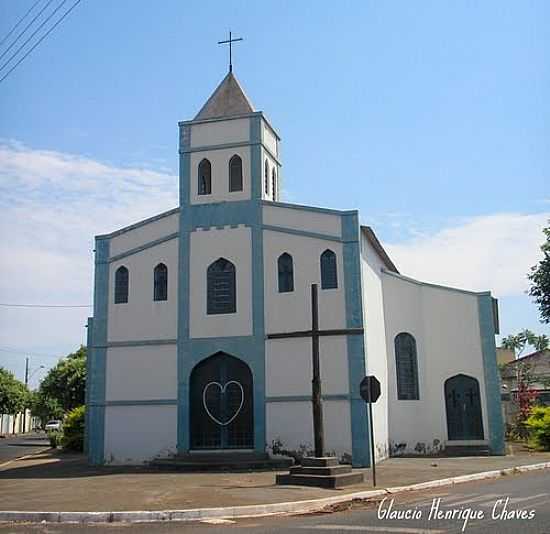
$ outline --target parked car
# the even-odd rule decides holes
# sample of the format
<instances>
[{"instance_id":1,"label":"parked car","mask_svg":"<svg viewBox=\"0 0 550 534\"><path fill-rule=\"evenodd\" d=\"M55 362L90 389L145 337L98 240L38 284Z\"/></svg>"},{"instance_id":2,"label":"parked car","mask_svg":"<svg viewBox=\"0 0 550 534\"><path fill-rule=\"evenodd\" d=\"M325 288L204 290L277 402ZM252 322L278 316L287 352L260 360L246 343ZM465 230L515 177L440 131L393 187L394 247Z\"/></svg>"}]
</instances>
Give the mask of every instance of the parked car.
<instances>
[{"instance_id":1,"label":"parked car","mask_svg":"<svg viewBox=\"0 0 550 534\"><path fill-rule=\"evenodd\" d=\"M61 429L61 424L63 423L59 420L50 420L45 426L45 428L46 432L53 431L57 431Z\"/></svg>"}]
</instances>

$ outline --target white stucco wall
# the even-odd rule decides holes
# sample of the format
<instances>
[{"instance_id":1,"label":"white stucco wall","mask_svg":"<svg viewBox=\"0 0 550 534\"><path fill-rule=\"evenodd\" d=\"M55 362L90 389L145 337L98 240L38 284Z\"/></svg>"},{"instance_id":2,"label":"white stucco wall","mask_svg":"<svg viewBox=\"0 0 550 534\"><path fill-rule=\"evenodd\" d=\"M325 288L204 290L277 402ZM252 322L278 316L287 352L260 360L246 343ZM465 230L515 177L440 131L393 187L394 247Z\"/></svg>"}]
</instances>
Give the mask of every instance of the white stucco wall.
<instances>
[{"instance_id":1,"label":"white stucco wall","mask_svg":"<svg viewBox=\"0 0 550 534\"><path fill-rule=\"evenodd\" d=\"M137 464L152 460L157 457L166 457L176 453L177 441L177 407L173 405L143 405L139 406L107 406L105 410L105 463L120 464Z\"/></svg>"},{"instance_id":2,"label":"white stucco wall","mask_svg":"<svg viewBox=\"0 0 550 534\"><path fill-rule=\"evenodd\" d=\"M170 215L125 231L111 238L110 243L110 256L112 257L157 240L179 231L179 213L177 212Z\"/></svg>"},{"instance_id":3,"label":"white stucco wall","mask_svg":"<svg viewBox=\"0 0 550 534\"><path fill-rule=\"evenodd\" d=\"M268 333L311 329L311 284L318 283L318 288L320 317L319 324L322 329L345 328L345 299L344 276L341 243L279 232L266 230L264 234L264 278L265 326ZM321 289L320 256L328 248L336 254L337 264L338 288L325 290ZM278 293L278 274L277 259L285 252L292 256L294 264L294 292Z\"/></svg>"},{"instance_id":4,"label":"white stucco wall","mask_svg":"<svg viewBox=\"0 0 550 534\"><path fill-rule=\"evenodd\" d=\"M191 125L191 147L193 148L217 145L232 142L230 143L247 142L250 138L250 121L247 117L240 119L235 119L200 123Z\"/></svg>"},{"instance_id":5,"label":"white stucco wall","mask_svg":"<svg viewBox=\"0 0 550 534\"><path fill-rule=\"evenodd\" d=\"M177 398L177 353L176 344L171 345L159 345L124 347L111 347L107 350L106 369L106 401L121 401L168 400Z\"/></svg>"},{"instance_id":6,"label":"white stucco wall","mask_svg":"<svg viewBox=\"0 0 550 534\"><path fill-rule=\"evenodd\" d=\"M252 335L252 271L251 248L251 230L247 227L241 226L237 228L227 227L223 229L198 230L191 233L190 240L190 252L192 260L190 264L190 337L197 338ZM207 272L208 266L221 257L227 259L235 265L236 271L236 314L207 315Z\"/></svg>"},{"instance_id":7,"label":"white stucco wall","mask_svg":"<svg viewBox=\"0 0 550 534\"><path fill-rule=\"evenodd\" d=\"M311 401L301 401L299 402L269 402L266 407L266 436L268 447L272 447L272 442L276 440L281 442L284 449L292 451L298 451L304 447L309 451L313 451L313 429ZM345 400L323 401L323 419L325 435L325 446L327 453L336 455L341 458L345 455L348 459L351 454L351 422L349 401Z\"/></svg>"},{"instance_id":8,"label":"white stucco wall","mask_svg":"<svg viewBox=\"0 0 550 534\"><path fill-rule=\"evenodd\" d=\"M484 433L484 438L488 440L489 434L479 324L477 295L470 293L417 283L389 274L383 274L384 303L388 357L389 436L391 446L406 442L406 448L402 452L416 453L418 444L423 444L428 452L439 443L444 444L447 440L447 430L444 388L445 380L457 374L462 373L476 378L479 382ZM398 400L395 370L394 338L400 332L408 332L416 338L418 361L419 391L420 400Z\"/></svg>"},{"instance_id":9,"label":"white stucco wall","mask_svg":"<svg viewBox=\"0 0 550 534\"><path fill-rule=\"evenodd\" d=\"M190 182L191 204L201 204L226 201L230 201L245 200L250 198L250 146L242 146L233 148L201 151L192 153L190 159ZM242 158L243 191L229 192L229 161L233 155L238 155ZM211 164L211 181L212 189L210 195L198 195L198 167L200 162L203 158L207 158ZM234 142L231 138L224 142Z\"/></svg>"},{"instance_id":10,"label":"white stucco wall","mask_svg":"<svg viewBox=\"0 0 550 534\"><path fill-rule=\"evenodd\" d=\"M280 169L278 164L268 151L266 151L262 146L261 153L261 172L262 182L261 187L262 195L262 199L267 200L277 200L273 198L272 176L272 172L273 168L276 168L277 182L279 181ZM269 175L267 192L265 186L265 163L266 159L268 163L268 171ZM278 185L277 187L280 192L280 188Z\"/></svg>"},{"instance_id":11,"label":"white stucco wall","mask_svg":"<svg viewBox=\"0 0 550 534\"><path fill-rule=\"evenodd\" d=\"M278 206L265 205L263 208L263 221L265 225L276 226L306 231L323 234L339 238L341 235L341 217L336 214L289 208Z\"/></svg>"},{"instance_id":12,"label":"white stucco wall","mask_svg":"<svg viewBox=\"0 0 550 534\"><path fill-rule=\"evenodd\" d=\"M177 332L178 238L154 246L111 263L109 270L108 341L127 341L161 339L176 339ZM160 263L164 263L168 269L168 301L153 301L154 280L153 275L154 267ZM129 288L128 303L114 304L115 271L123 264L129 271Z\"/></svg>"},{"instance_id":13,"label":"white stucco wall","mask_svg":"<svg viewBox=\"0 0 550 534\"><path fill-rule=\"evenodd\" d=\"M277 139L271 129L263 119L261 123L262 125L262 138L263 142L267 148L273 155L277 157L278 155Z\"/></svg>"},{"instance_id":14,"label":"white stucco wall","mask_svg":"<svg viewBox=\"0 0 550 534\"><path fill-rule=\"evenodd\" d=\"M365 330L365 341L367 374L376 376L381 384L381 395L377 402L373 404L373 415L376 457L377 462L389 455L388 419L388 388L386 336L383 303L382 274L381 270L384 265L376 252L363 234L361 240L361 263L363 287L363 310Z\"/></svg>"}]
</instances>

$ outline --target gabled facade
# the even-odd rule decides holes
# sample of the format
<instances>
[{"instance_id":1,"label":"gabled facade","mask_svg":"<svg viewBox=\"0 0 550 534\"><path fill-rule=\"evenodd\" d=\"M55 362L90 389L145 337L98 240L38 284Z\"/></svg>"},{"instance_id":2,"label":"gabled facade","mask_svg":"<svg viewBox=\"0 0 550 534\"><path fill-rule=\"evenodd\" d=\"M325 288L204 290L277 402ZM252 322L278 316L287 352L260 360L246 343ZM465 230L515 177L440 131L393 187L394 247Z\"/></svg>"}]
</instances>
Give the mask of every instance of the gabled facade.
<instances>
[{"instance_id":1,"label":"gabled facade","mask_svg":"<svg viewBox=\"0 0 550 534\"><path fill-rule=\"evenodd\" d=\"M255 110L231 71L192 121L180 122L180 207L96 239L96 269L93 318L89 320L89 361L87 447L91 463L138 463L160 457L206 450L296 450L312 448L311 385L311 339L302 336L268 340L268 333L298 333L311 328L310 286L318 283L321 329L364 329L364 336L342 334L321 338L320 348L326 448L357 467L370 465L365 403L359 397L359 383L367 372L380 377L384 392L375 407L375 434L378 457L414 450L424 453L445 448L449 427L459 437L487 443L494 454L502 451L501 422L494 409L499 396L494 349L494 325L491 296L420 284L400 275L369 227L360 227L358 211L340 211L280 202L281 166L278 135L263 113ZM467 430L456 409L447 407L452 390L460 396L470 391L476 403L471 412L477 423Z\"/></svg>"}]
</instances>

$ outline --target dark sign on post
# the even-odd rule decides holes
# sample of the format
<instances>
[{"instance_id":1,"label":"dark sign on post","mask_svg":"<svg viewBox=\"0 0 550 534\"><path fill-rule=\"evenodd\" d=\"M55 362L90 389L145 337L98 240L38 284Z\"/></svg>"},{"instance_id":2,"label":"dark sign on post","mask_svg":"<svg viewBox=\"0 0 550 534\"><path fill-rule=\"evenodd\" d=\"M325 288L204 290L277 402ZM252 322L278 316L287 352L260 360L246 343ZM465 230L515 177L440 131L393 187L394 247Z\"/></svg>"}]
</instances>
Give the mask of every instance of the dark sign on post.
<instances>
[{"instance_id":1,"label":"dark sign on post","mask_svg":"<svg viewBox=\"0 0 550 534\"><path fill-rule=\"evenodd\" d=\"M377 378L373 375L368 375L360 382L360 396L368 403L369 418L370 440L371 456L373 479L373 486L376 486L375 452L374 445L373 417L372 414L372 403L376 402L380 396L381 392L381 385Z\"/></svg>"}]
</instances>

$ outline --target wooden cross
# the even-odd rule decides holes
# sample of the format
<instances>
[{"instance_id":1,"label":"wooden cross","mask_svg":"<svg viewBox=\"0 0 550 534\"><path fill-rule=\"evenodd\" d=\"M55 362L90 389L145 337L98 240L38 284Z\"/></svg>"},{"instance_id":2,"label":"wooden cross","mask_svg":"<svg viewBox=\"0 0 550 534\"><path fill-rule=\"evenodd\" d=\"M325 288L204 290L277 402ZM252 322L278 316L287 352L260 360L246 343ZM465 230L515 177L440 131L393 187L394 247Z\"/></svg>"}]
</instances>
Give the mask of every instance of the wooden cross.
<instances>
[{"instance_id":1,"label":"wooden cross","mask_svg":"<svg viewBox=\"0 0 550 534\"><path fill-rule=\"evenodd\" d=\"M232 72L232 43L240 41L243 41L243 38L240 38L232 39L232 34L230 30L229 32L229 39L227 40L219 41L218 43L219 45L224 44L229 44L229 72Z\"/></svg>"},{"instance_id":2,"label":"wooden cross","mask_svg":"<svg viewBox=\"0 0 550 534\"><path fill-rule=\"evenodd\" d=\"M313 369L312 388L312 397L313 419L315 451L315 457L324 457L324 438L320 370L319 343L319 338L323 336L348 335L363 335L365 329L361 328L331 329L319 330L318 291L317 284L312 284L311 289L311 298L312 326L311 330L268 334L266 339L275 339L298 338L309 337L312 341L312 365Z\"/></svg>"}]
</instances>

